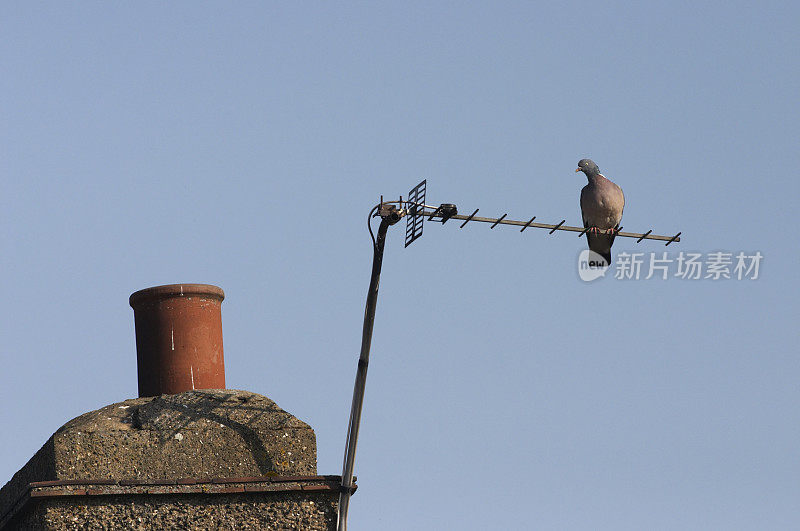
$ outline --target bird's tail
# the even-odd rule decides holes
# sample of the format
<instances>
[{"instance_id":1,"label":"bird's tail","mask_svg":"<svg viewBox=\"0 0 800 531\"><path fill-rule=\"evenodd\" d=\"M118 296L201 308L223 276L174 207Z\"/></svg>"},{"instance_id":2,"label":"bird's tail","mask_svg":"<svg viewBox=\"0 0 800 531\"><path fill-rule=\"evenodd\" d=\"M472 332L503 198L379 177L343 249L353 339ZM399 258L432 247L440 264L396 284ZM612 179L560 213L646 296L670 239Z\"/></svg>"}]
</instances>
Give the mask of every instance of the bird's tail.
<instances>
[{"instance_id":1,"label":"bird's tail","mask_svg":"<svg viewBox=\"0 0 800 531\"><path fill-rule=\"evenodd\" d=\"M589 249L595 252L605 260L607 266L611 266L611 247L613 240L613 235L600 234L598 235L593 235L586 233Z\"/></svg>"}]
</instances>

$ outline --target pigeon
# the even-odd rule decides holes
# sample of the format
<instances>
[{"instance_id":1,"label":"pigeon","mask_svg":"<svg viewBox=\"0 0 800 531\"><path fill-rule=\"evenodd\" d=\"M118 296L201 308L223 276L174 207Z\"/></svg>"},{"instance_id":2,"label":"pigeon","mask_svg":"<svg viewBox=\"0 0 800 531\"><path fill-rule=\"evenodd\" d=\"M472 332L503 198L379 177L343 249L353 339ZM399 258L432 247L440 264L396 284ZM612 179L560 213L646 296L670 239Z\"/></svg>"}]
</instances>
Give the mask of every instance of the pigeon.
<instances>
[{"instance_id":1,"label":"pigeon","mask_svg":"<svg viewBox=\"0 0 800 531\"><path fill-rule=\"evenodd\" d=\"M585 173L589 183L581 190L580 203L584 227L589 229L586 233L589 249L601 255L605 260L607 265L611 265L611 247L619 228L625 202L623 193L621 188L601 174L598 166L591 159L581 159L578 164L578 168L574 171Z\"/></svg>"}]
</instances>

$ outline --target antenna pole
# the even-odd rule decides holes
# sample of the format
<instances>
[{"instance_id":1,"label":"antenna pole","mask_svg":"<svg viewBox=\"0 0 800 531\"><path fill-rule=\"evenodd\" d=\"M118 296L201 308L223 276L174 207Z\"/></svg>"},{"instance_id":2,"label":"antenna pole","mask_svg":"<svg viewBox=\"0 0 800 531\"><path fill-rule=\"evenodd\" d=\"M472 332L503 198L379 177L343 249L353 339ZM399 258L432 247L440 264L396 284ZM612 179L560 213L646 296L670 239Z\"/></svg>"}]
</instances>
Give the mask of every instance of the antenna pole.
<instances>
[{"instance_id":1,"label":"antenna pole","mask_svg":"<svg viewBox=\"0 0 800 531\"><path fill-rule=\"evenodd\" d=\"M374 247L372 271L367 297L363 326L361 349L354 388L343 468L339 501L337 531L347 531L347 515L350 497L354 489L353 482L353 473L355 454L364 395L370 349L377 303L378 292L386 235L389 226L399 221L401 215L393 205L381 203L378 214L382 217Z\"/></svg>"}]
</instances>

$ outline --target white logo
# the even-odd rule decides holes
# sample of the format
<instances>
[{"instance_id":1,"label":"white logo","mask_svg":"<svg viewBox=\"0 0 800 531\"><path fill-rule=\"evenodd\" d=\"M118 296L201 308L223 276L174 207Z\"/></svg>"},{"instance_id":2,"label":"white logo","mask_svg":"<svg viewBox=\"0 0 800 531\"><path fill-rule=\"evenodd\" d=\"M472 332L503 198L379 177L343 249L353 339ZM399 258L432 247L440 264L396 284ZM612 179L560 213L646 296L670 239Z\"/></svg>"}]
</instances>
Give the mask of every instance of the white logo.
<instances>
[{"instance_id":1,"label":"white logo","mask_svg":"<svg viewBox=\"0 0 800 531\"><path fill-rule=\"evenodd\" d=\"M580 252L578 262L578 270L581 280L588 282L604 276L609 269L609 265L603 257L597 253L588 249L586 249Z\"/></svg>"}]
</instances>

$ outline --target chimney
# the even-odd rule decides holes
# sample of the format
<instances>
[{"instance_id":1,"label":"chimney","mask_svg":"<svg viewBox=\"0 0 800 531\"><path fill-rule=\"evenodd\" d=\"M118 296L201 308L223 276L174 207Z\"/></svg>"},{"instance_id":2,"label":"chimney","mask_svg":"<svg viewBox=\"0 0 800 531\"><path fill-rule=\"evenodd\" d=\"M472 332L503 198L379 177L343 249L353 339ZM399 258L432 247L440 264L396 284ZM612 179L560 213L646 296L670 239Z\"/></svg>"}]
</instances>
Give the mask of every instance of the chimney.
<instances>
[{"instance_id":1,"label":"chimney","mask_svg":"<svg viewBox=\"0 0 800 531\"><path fill-rule=\"evenodd\" d=\"M224 291L217 286L202 284L174 284L148 288L132 293L129 302L134 311L136 342L139 397L146 397L180 393L196 389L225 389L225 382L221 314L221 304L224 297Z\"/></svg>"},{"instance_id":2,"label":"chimney","mask_svg":"<svg viewBox=\"0 0 800 531\"><path fill-rule=\"evenodd\" d=\"M225 295L219 287L200 284L179 284L148 288L132 294L129 301L135 315L139 396L82 414L63 425L0 490L0 531L23 529L69 530L74 529L184 529L190 521L192 529L297 529L320 531L336 531L341 477L317 475L317 448L314 430L267 397L244 390L225 389L220 305Z\"/></svg>"}]
</instances>

